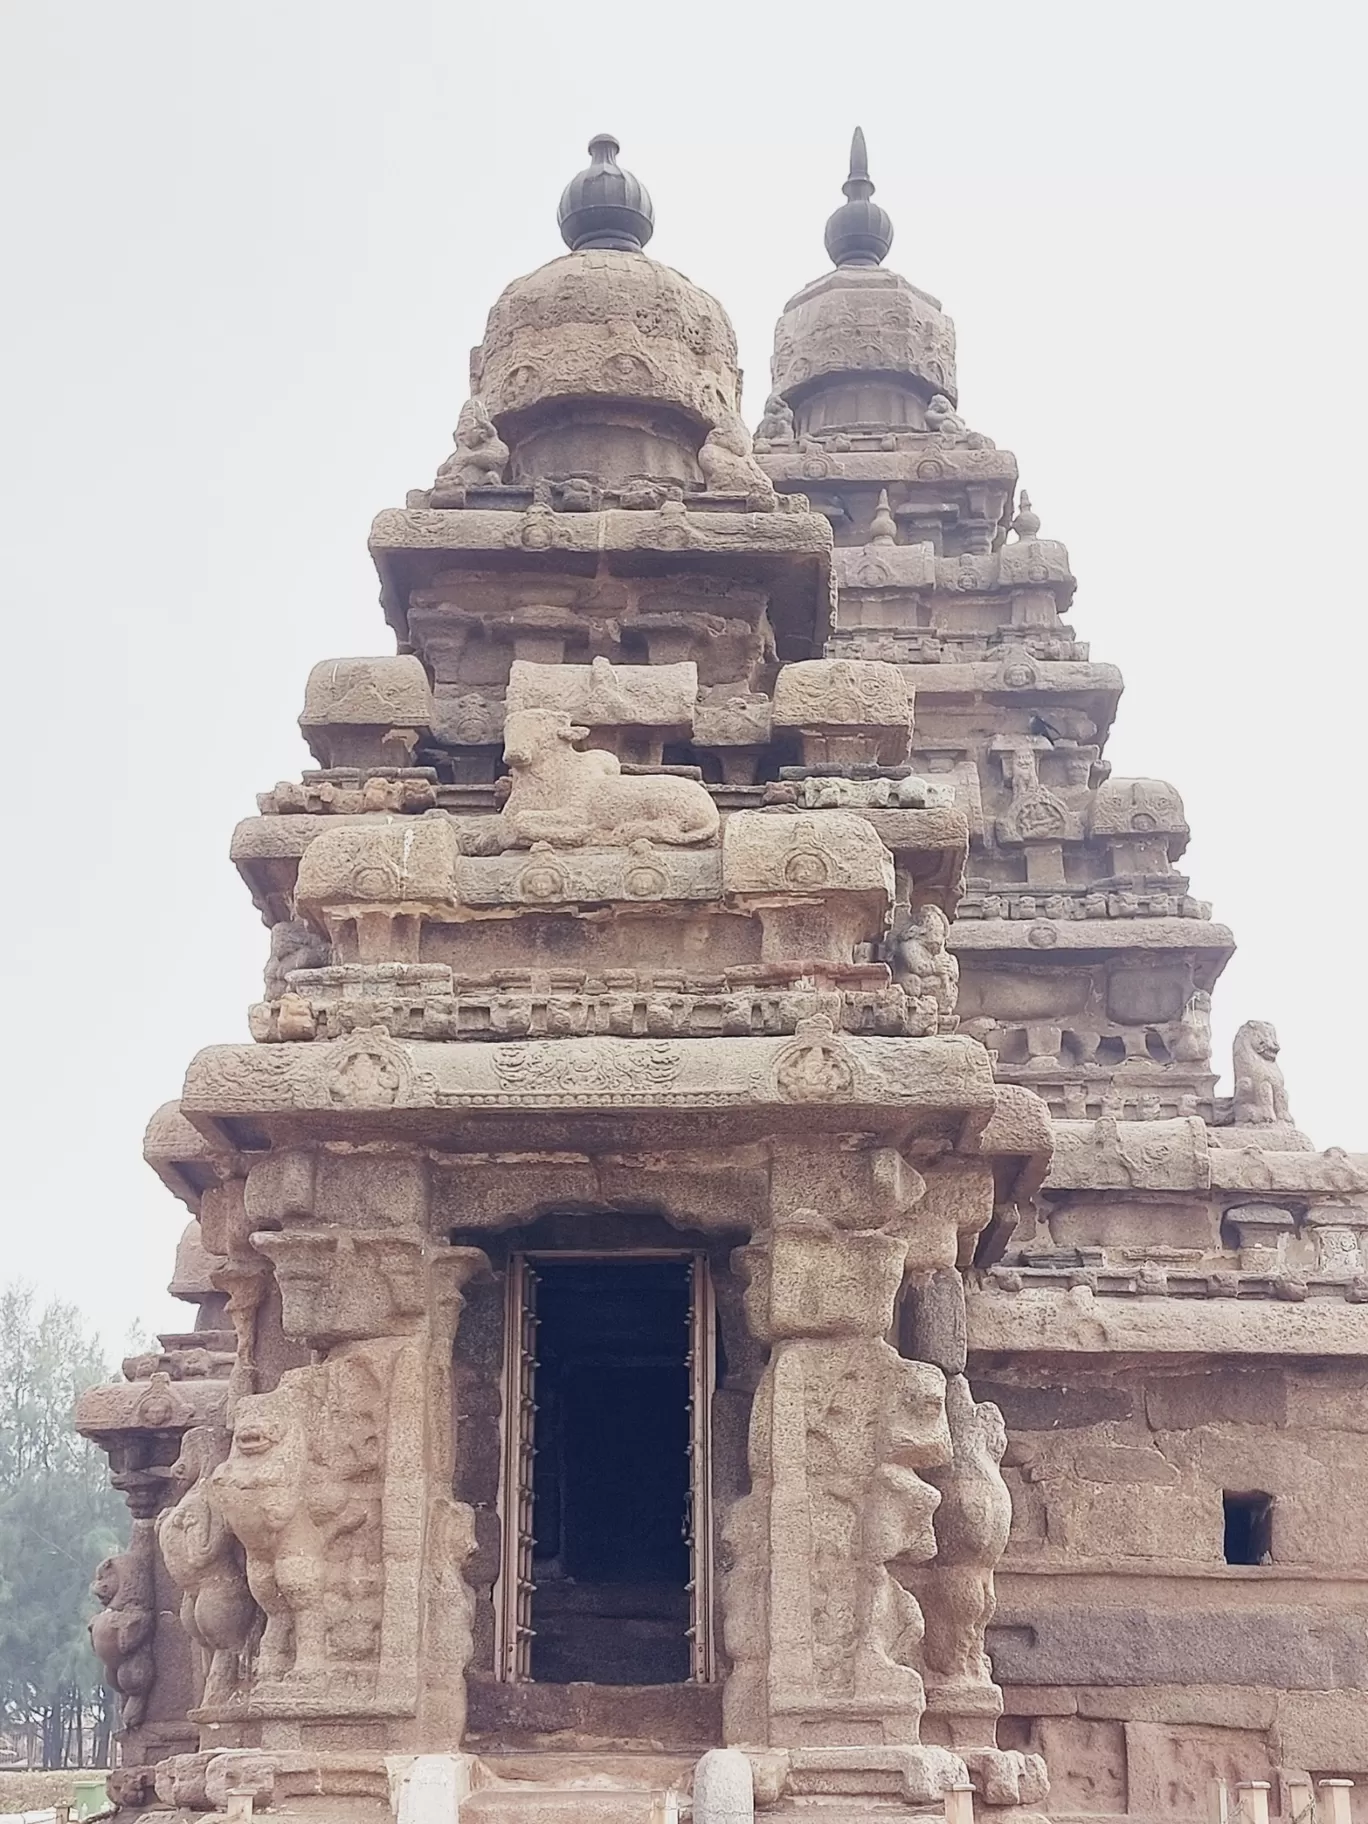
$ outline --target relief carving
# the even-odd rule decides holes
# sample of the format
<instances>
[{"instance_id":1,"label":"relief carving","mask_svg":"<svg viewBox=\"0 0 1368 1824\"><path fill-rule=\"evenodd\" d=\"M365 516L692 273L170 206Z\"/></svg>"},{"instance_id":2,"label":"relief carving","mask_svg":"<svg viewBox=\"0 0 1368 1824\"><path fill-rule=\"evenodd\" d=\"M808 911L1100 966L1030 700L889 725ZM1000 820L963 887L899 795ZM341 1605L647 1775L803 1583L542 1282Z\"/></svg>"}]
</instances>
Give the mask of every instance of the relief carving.
<instances>
[{"instance_id":1,"label":"relief carving","mask_svg":"<svg viewBox=\"0 0 1368 1824\"><path fill-rule=\"evenodd\" d=\"M231 1454L210 1473L210 1494L245 1549L248 1587L266 1617L258 1665L260 1679L316 1683L350 1662L373 1659L379 1645L382 1550L379 1527L387 1400L385 1361L353 1349L316 1366L288 1371L274 1390L242 1399L235 1410Z\"/></svg>"},{"instance_id":2,"label":"relief carving","mask_svg":"<svg viewBox=\"0 0 1368 1824\"><path fill-rule=\"evenodd\" d=\"M202 1705L218 1710L242 1698L253 1637L262 1617L247 1582L241 1544L230 1530L209 1478L228 1455L229 1434L220 1427L196 1426L186 1432L169 1480L177 1498L157 1519L157 1542L168 1573L182 1591L180 1622L195 1649L199 1662Z\"/></svg>"},{"instance_id":3,"label":"relief carving","mask_svg":"<svg viewBox=\"0 0 1368 1824\"><path fill-rule=\"evenodd\" d=\"M999 1468L1008 1440L1000 1411L989 1402L975 1402L967 1380L959 1374L947 1382L946 1409L953 1449L950 1465L927 1473L942 1495L935 1517L935 1560L906 1575L922 1606L926 1622L923 1655L929 1704L943 1714L997 1714L1002 1706L985 1648L985 1630L995 1611L993 1572L1006 1547L1012 1516L1011 1497Z\"/></svg>"},{"instance_id":4,"label":"relief carving","mask_svg":"<svg viewBox=\"0 0 1368 1824\"><path fill-rule=\"evenodd\" d=\"M464 492L469 487L491 487L499 485L510 456L508 446L500 439L487 409L479 398L472 397L462 406L454 436L455 449L438 468L431 496L433 508L464 507Z\"/></svg>"},{"instance_id":5,"label":"relief carving","mask_svg":"<svg viewBox=\"0 0 1368 1824\"><path fill-rule=\"evenodd\" d=\"M707 488L712 491L745 495L753 507L773 509L776 503L774 484L755 460L752 450L751 439L738 414L732 412L723 417L709 432L699 452L698 460Z\"/></svg>"},{"instance_id":6,"label":"relief carving","mask_svg":"<svg viewBox=\"0 0 1368 1824\"><path fill-rule=\"evenodd\" d=\"M959 962L947 948L950 921L938 906L929 904L914 912L904 912L895 925L891 941L891 961L895 980L914 999L930 999L937 1010L939 1031L953 1031L957 1023L956 1012L959 984Z\"/></svg>"},{"instance_id":7,"label":"relief carving","mask_svg":"<svg viewBox=\"0 0 1368 1824\"><path fill-rule=\"evenodd\" d=\"M1237 1125L1267 1125L1292 1122L1282 1072L1276 1061L1280 1047L1275 1030L1269 1021L1252 1020L1244 1023L1236 1033L1233 1046L1234 1116Z\"/></svg>"},{"instance_id":8,"label":"relief carving","mask_svg":"<svg viewBox=\"0 0 1368 1824\"><path fill-rule=\"evenodd\" d=\"M769 1708L766 1738L774 1743L807 1739L807 1724L831 1708L886 1717L906 1741L914 1741L924 1697L916 1662L923 1624L917 1602L887 1569L895 1559L922 1563L936 1551L931 1521L940 1496L918 1472L946 1461L951 1451L944 1410L944 1378L934 1366L905 1360L876 1337L848 1337L841 1340L795 1340L778 1345L755 1398L750 1441L752 1489L733 1509L723 1536L727 1573L723 1590L726 1641L739 1658L737 1691L727 1693L729 1733L755 1723L743 1713L759 1704ZM768 1642L768 1696L760 1688L766 1648L756 1655L756 1641Z\"/></svg>"},{"instance_id":9,"label":"relief carving","mask_svg":"<svg viewBox=\"0 0 1368 1824\"><path fill-rule=\"evenodd\" d=\"M267 1002L279 1001L289 990L288 976L292 970L324 968L331 960L330 945L301 920L278 921L271 929L269 958L263 972L264 991Z\"/></svg>"},{"instance_id":10,"label":"relief carving","mask_svg":"<svg viewBox=\"0 0 1368 1824\"><path fill-rule=\"evenodd\" d=\"M92 1648L105 1667L108 1681L118 1694L120 1726L124 1731L138 1728L145 1719L156 1672L153 1649L156 1626L156 1607L152 1520L135 1520L127 1550L101 1561L90 1588L103 1607L88 1623Z\"/></svg>"}]
</instances>

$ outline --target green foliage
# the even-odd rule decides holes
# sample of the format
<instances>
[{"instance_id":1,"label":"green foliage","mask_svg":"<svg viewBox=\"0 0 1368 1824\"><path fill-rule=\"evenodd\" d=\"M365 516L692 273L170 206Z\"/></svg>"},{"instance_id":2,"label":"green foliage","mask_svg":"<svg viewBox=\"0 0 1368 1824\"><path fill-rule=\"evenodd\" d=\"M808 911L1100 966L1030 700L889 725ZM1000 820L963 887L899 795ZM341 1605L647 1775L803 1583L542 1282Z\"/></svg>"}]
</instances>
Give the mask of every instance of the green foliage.
<instances>
[{"instance_id":1,"label":"green foliage","mask_svg":"<svg viewBox=\"0 0 1368 1824\"><path fill-rule=\"evenodd\" d=\"M30 1291L12 1286L0 1294L0 1721L11 1728L33 1727L42 1734L45 1763L52 1764L69 1744L71 1714L103 1710L101 1669L91 1650L85 1625L95 1606L88 1587L96 1564L119 1546L128 1524L123 1502L108 1486L103 1455L73 1430L72 1415L77 1395L109 1374L97 1342L84 1331L78 1311L57 1301L36 1315Z\"/></svg>"}]
</instances>

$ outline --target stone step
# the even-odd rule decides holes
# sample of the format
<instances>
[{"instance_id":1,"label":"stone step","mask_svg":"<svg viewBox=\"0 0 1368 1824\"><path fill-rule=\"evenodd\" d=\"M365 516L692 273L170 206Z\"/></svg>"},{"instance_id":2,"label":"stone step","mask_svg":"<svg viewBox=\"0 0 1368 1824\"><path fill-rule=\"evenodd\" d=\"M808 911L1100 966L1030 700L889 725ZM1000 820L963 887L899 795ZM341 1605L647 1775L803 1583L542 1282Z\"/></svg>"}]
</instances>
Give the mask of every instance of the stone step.
<instances>
[{"instance_id":1,"label":"stone step","mask_svg":"<svg viewBox=\"0 0 1368 1824\"><path fill-rule=\"evenodd\" d=\"M590 1786L559 1787L523 1783L481 1788L462 1801L460 1809L461 1824L675 1824L678 1811L672 1798L668 1802L665 1793L642 1788Z\"/></svg>"},{"instance_id":2,"label":"stone step","mask_svg":"<svg viewBox=\"0 0 1368 1824\"><path fill-rule=\"evenodd\" d=\"M558 1749L484 1751L478 1754L472 1789L529 1785L555 1789L604 1788L657 1791L687 1788L698 1755L666 1753L646 1750L564 1748Z\"/></svg>"}]
</instances>

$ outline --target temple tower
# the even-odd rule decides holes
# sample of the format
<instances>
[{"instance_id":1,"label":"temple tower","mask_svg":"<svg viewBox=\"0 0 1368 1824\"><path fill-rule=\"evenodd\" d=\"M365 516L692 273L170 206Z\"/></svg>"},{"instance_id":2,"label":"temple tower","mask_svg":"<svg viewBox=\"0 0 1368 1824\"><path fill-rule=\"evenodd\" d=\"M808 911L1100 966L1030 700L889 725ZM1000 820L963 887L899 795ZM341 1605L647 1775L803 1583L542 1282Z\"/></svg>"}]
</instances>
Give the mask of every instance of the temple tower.
<instances>
[{"instance_id":1,"label":"temple tower","mask_svg":"<svg viewBox=\"0 0 1368 1824\"><path fill-rule=\"evenodd\" d=\"M324 661L308 677L301 726L318 766L264 794L231 850L271 936L265 998L249 1012L250 1042L210 1046L148 1131L147 1156L189 1208L204 1335L176 1336L86 1403L81 1423L137 1476L139 1534L108 1580L153 1576L150 1693L125 1706L120 1804L190 1814L252 1802L310 1818L662 1820L689 1794L699 1824L764 1807L778 1821L986 1807L1027 1817L1047 1793L1041 1758L997 1743L1001 1698L983 1648L1009 1512L1000 1418L967 1381L964 1277L982 1237L1011 1234L1047 1172L1052 1144L1047 1106L1028 1086L994 1080L991 1051L958 1028L956 961L947 944L972 831L953 779L917 775L915 692L906 666L847 649L832 621L845 546L743 428L733 330L718 302L646 252L651 202L604 135L560 202L566 254L506 288L491 311L449 457L370 537L396 654ZM895 318L910 350L935 307L872 263L813 286L785 384L816 430L873 410L922 430L935 362L849 384L812 357L851 305ZM836 255L872 258L883 218L853 170ZM986 550L1011 482L981 496Z\"/></svg>"},{"instance_id":2,"label":"temple tower","mask_svg":"<svg viewBox=\"0 0 1368 1824\"><path fill-rule=\"evenodd\" d=\"M1271 1781L1286 1816L1301 1811L1308 1777L1368 1774L1368 1664L1363 1655L1368 1474L1359 1415L1368 1386L1368 1158L1333 1148L1318 1153L1292 1122L1271 1026L1248 1020L1235 1037L1232 1097L1215 1095L1210 996L1234 943L1178 869L1189 834L1179 791L1158 778L1113 778L1103 753L1122 687L1065 620L1076 590L1067 554L1018 485L1016 459L967 426L957 407L954 331L938 302L885 268L893 225L877 208L858 134L844 203L827 226L832 269L789 301L775 330L772 393L756 438L758 459L781 493L800 494L833 525L839 601L830 654L895 667L917 698L911 757L928 787L945 787L970 826L969 860L948 944L960 967L959 1028L990 1049L997 1083L1029 1086L1054 1113L1055 1157L1034 1213L1013 1232L990 1226L979 1239L967 1299L970 1382L1006 1414L1013 1521L987 1644L1008 1707L999 1740L1048 1754L1054 1814L1205 1817L1210 1779ZM922 1657L930 1714L941 1700L930 1609ZM832 781L832 804L864 788ZM913 1586L946 1576L933 1563Z\"/></svg>"}]
</instances>

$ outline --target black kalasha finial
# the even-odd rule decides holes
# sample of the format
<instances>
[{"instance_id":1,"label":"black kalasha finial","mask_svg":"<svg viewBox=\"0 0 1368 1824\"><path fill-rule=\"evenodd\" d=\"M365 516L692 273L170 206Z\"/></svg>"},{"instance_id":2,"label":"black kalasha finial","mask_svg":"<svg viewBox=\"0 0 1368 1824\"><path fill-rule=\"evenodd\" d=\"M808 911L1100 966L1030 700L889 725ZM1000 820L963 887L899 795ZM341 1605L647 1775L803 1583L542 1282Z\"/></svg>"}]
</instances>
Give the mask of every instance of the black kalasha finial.
<instances>
[{"instance_id":1,"label":"black kalasha finial","mask_svg":"<svg viewBox=\"0 0 1368 1824\"><path fill-rule=\"evenodd\" d=\"M875 187L869 177L866 147L862 128L856 127L852 140L849 175L842 188L847 201L828 218L825 231L825 246L834 264L839 267L880 265L889 252L893 237L892 221L886 211L871 201Z\"/></svg>"},{"instance_id":2,"label":"black kalasha finial","mask_svg":"<svg viewBox=\"0 0 1368 1824\"><path fill-rule=\"evenodd\" d=\"M600 133L589 142L591 164L572 179L561 196L557 217L562 237L572 251L601 248L640 252L654 231L653 205L645 187L630 173L621 169L615 161L620 148L614 136Z\"/></svg>"}]
</instances>

